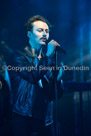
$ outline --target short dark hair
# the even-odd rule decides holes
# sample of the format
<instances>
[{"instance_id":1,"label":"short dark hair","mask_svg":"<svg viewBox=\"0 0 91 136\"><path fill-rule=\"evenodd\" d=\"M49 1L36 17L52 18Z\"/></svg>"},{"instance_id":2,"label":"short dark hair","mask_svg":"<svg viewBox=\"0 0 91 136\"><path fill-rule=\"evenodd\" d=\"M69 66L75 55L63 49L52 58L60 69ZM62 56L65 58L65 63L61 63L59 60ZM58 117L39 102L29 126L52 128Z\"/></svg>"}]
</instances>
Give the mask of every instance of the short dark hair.
<instances>
[{"instance_id":1,"label":"short dark hair","mask_svg":"<svg viewBox=\"0 0 91 136\"><path fill-rule=\"evenodd\" d=\"M36 21L42 21L46 23L48 25L49 29L53 27L52 26L49 21L42 16L38 15L36 15L28 19L28 21L25 25L27 31L28 31L32 30L33 26L33 23Z\"/></svg>"}]
</instances>

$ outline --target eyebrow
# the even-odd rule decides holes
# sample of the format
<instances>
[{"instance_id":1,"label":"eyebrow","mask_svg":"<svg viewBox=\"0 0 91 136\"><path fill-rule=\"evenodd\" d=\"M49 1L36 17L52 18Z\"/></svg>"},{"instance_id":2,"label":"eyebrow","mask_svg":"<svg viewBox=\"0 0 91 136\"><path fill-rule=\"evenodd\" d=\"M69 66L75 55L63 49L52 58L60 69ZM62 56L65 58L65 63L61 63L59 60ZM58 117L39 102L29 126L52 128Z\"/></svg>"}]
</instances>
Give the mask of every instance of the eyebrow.
<instances>
[{"instance_id":1,"label":"eyebrow","mask_svg":"<svg viewBox=\"0 0 91 136\"><path fill-rule=\"evenodd\" d=\"M36 28L39 29L45 29L43 28ZM44 30L48 30L50 29L46 29Z\"/></svg>"}]
</instances>

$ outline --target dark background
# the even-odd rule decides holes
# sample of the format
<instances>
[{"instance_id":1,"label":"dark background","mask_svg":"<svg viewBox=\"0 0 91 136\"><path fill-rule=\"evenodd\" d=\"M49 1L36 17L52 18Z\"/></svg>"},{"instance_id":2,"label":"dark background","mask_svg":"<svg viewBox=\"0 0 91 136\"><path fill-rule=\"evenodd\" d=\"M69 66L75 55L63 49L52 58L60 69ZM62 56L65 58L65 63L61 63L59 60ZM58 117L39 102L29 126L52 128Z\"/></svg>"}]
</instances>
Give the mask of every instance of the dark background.
<instances>
[{"instance_id":1,"label":"dark background","mask_svg":"<svg viewBox=\"0 0 91 136\"><path fill-rule=\"evenodd\" d=\"M43 16L49 20L53 26L53 28L50 35L50 40L53 39L60 43L61 46L66 50L67 54L63 54L57 53L57 57L58 65L63 60L64 64L70 68L74 66L76 67L79 66L79 67L84 66L84 68L88 68L89 69L81 70L72 70L68 69L64 70L64 73L63 78L65 87L64 92L64 94L61 100L59 100L59 121L60 135L65 136L75 136L73 135L82 136L90 136L91 134L91 99L91 91L90 93L91 87L91 0L37 0L1 0L0 3L0 41L4 40L8 45L10 47L14 49L18 49L23 47L28 44L26 35L24 25L27 21L29 17L39 14ZM55 115L55 109L54 111L54 117Z\"/></svg>"}]
</instances>

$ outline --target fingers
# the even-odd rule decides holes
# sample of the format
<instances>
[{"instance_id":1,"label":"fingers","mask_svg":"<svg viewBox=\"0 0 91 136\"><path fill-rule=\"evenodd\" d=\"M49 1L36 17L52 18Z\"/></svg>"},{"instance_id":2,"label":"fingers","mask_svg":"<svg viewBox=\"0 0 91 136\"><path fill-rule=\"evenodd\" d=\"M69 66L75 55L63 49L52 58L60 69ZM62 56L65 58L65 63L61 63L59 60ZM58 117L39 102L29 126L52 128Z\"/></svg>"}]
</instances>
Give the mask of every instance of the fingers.
<instances>
[{"instance_id":1,"label":"fingers","mask_svg":"<svg viewBox=\"0 0 91 136\"><path fill-rule=\"evenodd\" d=\"M55 46L55 47L60 46L59 43L54 40L51 40L49 43Z\"/></svg>"},{"instance_id":2,"label":"fingers","mask_svg":"<svg viewBox=\"0 0 91 136\"><path fill-rule=\"evenodd\" d=\"M54 55L55 50L57 46L61 46L54 40L51 40L48 44L47 53L46 54L47 56L51 56Z\"/></svg>"}]
</instances>

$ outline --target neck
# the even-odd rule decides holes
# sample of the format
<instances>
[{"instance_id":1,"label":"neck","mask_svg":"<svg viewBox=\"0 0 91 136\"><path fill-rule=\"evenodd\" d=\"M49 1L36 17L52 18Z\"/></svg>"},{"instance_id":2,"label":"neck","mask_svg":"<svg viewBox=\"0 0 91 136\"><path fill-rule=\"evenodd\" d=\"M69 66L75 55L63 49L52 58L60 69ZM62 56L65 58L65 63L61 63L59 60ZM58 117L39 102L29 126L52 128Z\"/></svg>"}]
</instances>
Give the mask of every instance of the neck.
<instances>
[{"instance_id":1,"label":"neck","mask_svg":"<svg viewBox=\"0 0 91 136\"><path fill-rule=\"evenodd\" d=\"M38 47L41 47L39 45L34 45L33 43L29 41L29 44L31 46L32 52L34 55L38 56L41 53L41 48L38 48ZM37 47L37 48L36 47Z\"/></svg>"}]
</instances>

